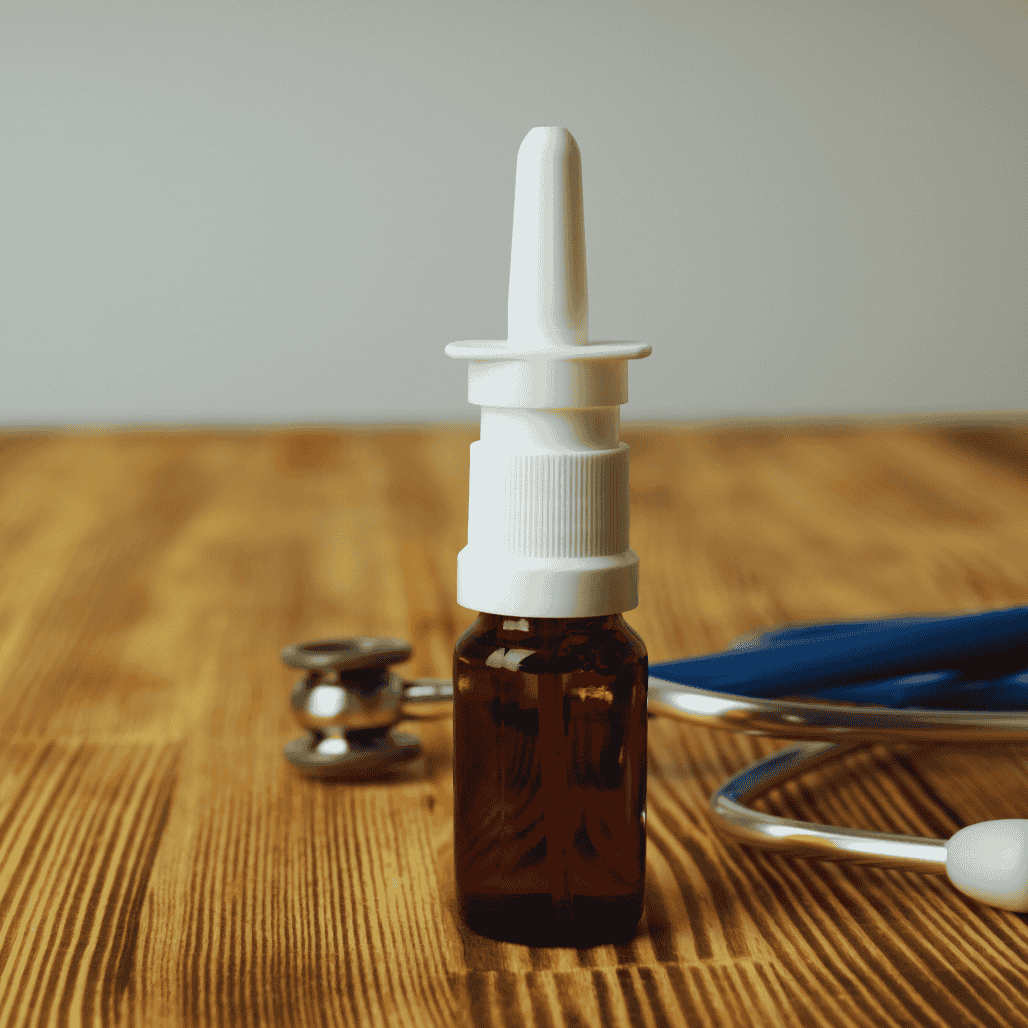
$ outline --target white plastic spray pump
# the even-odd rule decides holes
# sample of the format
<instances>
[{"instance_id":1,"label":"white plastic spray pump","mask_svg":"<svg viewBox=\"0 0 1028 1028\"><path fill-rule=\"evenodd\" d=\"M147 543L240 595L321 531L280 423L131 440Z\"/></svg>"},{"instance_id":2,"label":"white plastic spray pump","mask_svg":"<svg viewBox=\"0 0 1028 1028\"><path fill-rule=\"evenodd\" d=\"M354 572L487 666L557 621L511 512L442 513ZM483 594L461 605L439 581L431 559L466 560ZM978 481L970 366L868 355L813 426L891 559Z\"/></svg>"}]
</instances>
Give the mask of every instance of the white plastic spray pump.
<instances>
[{"instance_id":1,"label":"white plastic spray pump","mask_svg":"<svg viewBox=\"0 0 1028 1028\"><path fill-rule=\"evenodd\" d=\"M649 356L652 347L634 342L590 342L580 149L571 134L562 127L536 127L527 134L518 151L508 305L508 339L456 342L445 347L448 356L469 359L469 402L481 406L480 440L471 445L468 544L458 557L458 603L483 613L549 618L588 617L624 612L638 604L638 557L629 547L628 446L619 441L620 405L627 401L627 360Z\"/></svg>"}]
</instances>

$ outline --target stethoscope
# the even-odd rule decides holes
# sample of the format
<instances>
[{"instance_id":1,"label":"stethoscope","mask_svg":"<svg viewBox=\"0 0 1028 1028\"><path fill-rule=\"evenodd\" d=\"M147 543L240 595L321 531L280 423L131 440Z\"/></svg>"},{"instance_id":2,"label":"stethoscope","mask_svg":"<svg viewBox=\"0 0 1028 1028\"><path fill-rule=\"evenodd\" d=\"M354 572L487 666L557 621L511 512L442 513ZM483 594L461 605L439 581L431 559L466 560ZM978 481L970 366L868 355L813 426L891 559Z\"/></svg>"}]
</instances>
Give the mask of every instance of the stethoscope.
<instances>
[{"instance_id":1,"label":"stethoscope","mask_svg":"<svg viewBox=\"0 0 1028 1028\"><path fill-rule=\"evenodd\" d=\"M1028 607L946 617L915 617L791 627L743 637L723 653L650 665L648 713L721 730L804 741L758 760L726 781L709 799L713 823L722 834L745 844L798 856L947 875L960 892L993 906L1028 913L1028 819L1007 819L968 825L946 840L872 832L792 820L756 811L748 804L783 783L845 753L882 742L1005 743L1028 740L1028 714L1022 709L1028 696ZM389 668L411 657L412 647L401 640L363 637L310 642L286 647L281 656L287 665L307 672L292 691L292 710L309 734L286 745L284 757L301 772L317 777L354 780L390 774L421 755L420 742L395 728L400 721L450 717L453 686L449 679L403 679Z\"/></svg>"}]
</instances>

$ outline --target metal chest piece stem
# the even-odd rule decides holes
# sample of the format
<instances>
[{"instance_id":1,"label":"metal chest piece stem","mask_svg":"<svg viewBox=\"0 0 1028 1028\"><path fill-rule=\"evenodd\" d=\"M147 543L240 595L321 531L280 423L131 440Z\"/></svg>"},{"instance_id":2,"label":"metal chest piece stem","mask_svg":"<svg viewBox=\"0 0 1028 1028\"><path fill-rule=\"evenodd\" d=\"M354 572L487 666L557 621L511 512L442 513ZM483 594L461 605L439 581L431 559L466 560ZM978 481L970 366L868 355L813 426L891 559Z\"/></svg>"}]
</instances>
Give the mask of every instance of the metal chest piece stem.
<instances>
[{"instance_id":1,"label":"metal chest piece stem","mask_svg":"<svg viewBox=\"0 0 1028 1028\"><path fill-rule=\"evenodd\" d=\"M407 641L385 638L359 637L313 641L285 646L280 657L287 666L308 672L296 683L291 696L292 711L308 735L291 741L284 748L285 759L307 777L342 779L364 779L385 774L420 757L423 749L417 737L394 729L399 720L449 717L452 709L452 687L448 680L420 679L408 682L390 670L390 666L408 660L414 651Z\"/></svg>"}]
</instances>

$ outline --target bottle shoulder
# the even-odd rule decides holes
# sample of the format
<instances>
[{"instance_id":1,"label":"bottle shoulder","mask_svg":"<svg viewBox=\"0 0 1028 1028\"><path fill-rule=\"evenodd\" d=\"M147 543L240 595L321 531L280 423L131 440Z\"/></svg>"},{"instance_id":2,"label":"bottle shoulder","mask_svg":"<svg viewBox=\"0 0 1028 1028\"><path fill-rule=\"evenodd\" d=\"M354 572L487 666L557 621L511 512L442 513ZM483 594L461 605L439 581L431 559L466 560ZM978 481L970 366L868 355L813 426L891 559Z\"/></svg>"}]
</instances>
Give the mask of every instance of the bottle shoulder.
<instances>
[{"instance_id":1,"label":"bottle shoulder","mask_svg":"<svg viewBox=\"0 0 1028 1028\"><path fill-rule=\"evenodd\" d=\"M500 615L481 614L458 640L454 652L455 661L465 665L508 666L514 659L525 673L567 672L589 668L608 669L647 661L647 654L644 642L619 614L591 618L557 619L504 617Z\"/></svg>"},{"instance_id":2,"label":"bottle shoulder","mask_svg":"<svg viewBox=\"0 0 1028 1028\"><path fill-rule=\"evenodd\" d=\"M648 652L644 641L635 629L624 619L622 615L617 615L620 623L618 628L626 637L635 650L641 658L648 658Z\"/></svg>"}]
</instances>

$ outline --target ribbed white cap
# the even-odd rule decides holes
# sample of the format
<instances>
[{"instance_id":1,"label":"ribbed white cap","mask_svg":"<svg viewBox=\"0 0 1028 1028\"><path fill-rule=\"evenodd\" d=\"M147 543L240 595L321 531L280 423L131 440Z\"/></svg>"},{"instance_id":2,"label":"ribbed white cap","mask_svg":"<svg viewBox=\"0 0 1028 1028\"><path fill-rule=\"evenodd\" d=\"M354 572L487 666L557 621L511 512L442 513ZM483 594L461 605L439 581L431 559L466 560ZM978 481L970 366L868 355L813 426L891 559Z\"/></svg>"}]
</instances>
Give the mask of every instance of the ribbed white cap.
<instances>
[{"instance_id":1,"label":"ribbed white cap","mask_svg":"<svg viewBox=\"0 0 1028 1028\"><path fill-rule=\"evenodd\" d=\"M574 137L564 128L541 127L530 130L518 152L508 308L508 340L451 343L446 354L469 359L469 401L482 406L480 440L471 446L468 546L458 556L458 603L475 611L516 616L583 617L621 612L637 606L638 558L629 546L628 447L619 441L620 405L627 400L627 360L648 356L651 347L631 342L590 343L580 152Z\"/></svg>"}]
</instances>

